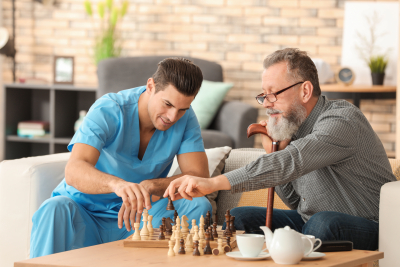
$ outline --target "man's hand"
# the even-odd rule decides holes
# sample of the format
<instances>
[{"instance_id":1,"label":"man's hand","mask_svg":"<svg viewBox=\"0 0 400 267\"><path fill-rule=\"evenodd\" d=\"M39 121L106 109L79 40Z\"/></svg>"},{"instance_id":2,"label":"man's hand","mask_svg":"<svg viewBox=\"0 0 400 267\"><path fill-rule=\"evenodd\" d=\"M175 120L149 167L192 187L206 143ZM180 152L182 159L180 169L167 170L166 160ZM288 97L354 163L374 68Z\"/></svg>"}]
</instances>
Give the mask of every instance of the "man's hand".
<instances>
[{"instance_id":1,"label":"man's hand","mask_svg":"<svg viewBox=\"0 0 400 267\"><path fill-rule=\"evenodd\" d=\"M262 145L267 154L272 153L272 138L268 135L261 134L262 141ZM287 139L279 142L278 151L285 149L287 145L289 145L291 140ZM259 122L262 126L266 127L267 125L267 121L261 121Z\"/></svg>"},{"instance_id":2,"label":"man's hand","mask_svg":"<svg viewBox=\"0 0 400 267\"><path fill-rule=\"evenodd\" d=\"M213 178L203 178L187 175L185 175L171 182L169 186L165 192L163 196L165 197L170 196L173 201L183 198L191 200L195 197L200 197L211 193L220 190L230 190L231 186L228 180L225 176L221 175Z\"/></svg>"},{"instance_id":3,"label":"man's hand","mask_svg":"<svg viewBox=\"0 0 400 267\"><path fill-rule=\"evenodd\" d=\"M122 218L124 219L126 228L129 232L131 229L128 219L132 222L136 222L136 220L140 220L141 214L143 211L143 207L146 207L147 210L151 209L150 195L147 191L142 185L128 182L121 180L114 184L113 187L114 191L118 196L122 198L123 202L118 215L118 224L119 228L122 228Z\"/></svg>"}]
</instances>

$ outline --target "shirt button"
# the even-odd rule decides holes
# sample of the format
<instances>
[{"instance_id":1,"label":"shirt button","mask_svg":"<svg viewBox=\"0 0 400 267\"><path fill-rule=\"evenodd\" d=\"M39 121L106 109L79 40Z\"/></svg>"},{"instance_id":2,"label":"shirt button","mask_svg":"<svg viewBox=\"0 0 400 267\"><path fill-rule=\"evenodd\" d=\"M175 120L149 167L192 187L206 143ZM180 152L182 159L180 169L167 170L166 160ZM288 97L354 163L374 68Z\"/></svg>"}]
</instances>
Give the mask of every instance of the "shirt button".
<instances>
[{"instance_id":1,"label":"shirt button","mask_svg":"<svg viewBox=\"0 0 400 267\"><path fill-rule=\"evenodd\" d=\"M305 198L301 199L304 201L302 202L305 202Z\"/></svg>"}]
</instances>

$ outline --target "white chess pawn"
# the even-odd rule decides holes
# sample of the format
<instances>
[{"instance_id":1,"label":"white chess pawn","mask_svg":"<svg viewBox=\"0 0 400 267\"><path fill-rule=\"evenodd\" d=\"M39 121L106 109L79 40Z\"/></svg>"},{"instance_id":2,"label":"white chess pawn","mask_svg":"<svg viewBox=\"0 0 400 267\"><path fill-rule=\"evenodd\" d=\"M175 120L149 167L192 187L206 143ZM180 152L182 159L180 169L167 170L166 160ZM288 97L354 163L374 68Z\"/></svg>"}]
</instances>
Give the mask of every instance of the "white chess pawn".
<instances>
[{"instance_id":1,"label":"white chess pawn","mask_svg":"<svg viewBox=\"0 0 400 267\"><path fill-rule=\"evenodd\" d=\"M133 237L132 235L132 240L141 240L140 231L139 232L140 224L141 223L134 223L134 225L135 231Z\"/></svg>"},{"instance_id":2,"label":"white chess pawn","mask_svg":"<svg viewBox=\"0 0 400 267\"><path fill-rule=\"evenodd\" d=\"M193 250L193 239L191 234L188 234L186 240L185 251L188 252L192 252Z\"/></svg>"},{"instance_id":3,"label":"white chess pawn","mask_svg":"<svg viewBox=\"0 0 400 267\"><path fill-rule=\"evenodd\" d=\"M148 211L145 209L143 212L143 221L142 219L143 223L143 226L141 232L140 230L140 235L142 240L148 240L149 238L149 231L147 227L148 215Z\"/></svg>"},{"instance_id":4,"label":"white chess pawn","mask_svg":"<svg viewBox=\"0 0 400 267\"><path fill-rule=\"evenodd\" d=\"M224 254L225 253L223 247L223 240L220 238L218 238L218 247L217 247L219 251L220 254Z\"/></svg>"},{"instance_id":5,"label":"white chess pawn","mask_svg":"<svg viewBox=\"0 0 400 267\"><path fill-rule=\"evenodd\" d=\"M175 254L178 254L180 246L180 240L178 239L175 240L175 245L173 251L174 249Z\"/></svg>"},{"instance_id":6,"label":"white chess pawn","mask_svg":"<svg viewBox=\"0 0 400 267\"><path fill-rule=\"evenodd\" d=\"M169 245L168 256L175 256L175 253L173 249L174 245L173 246L173 241L169 240Z\"/></svg>"},{"instance_id":7,"label":"white chess pawn","mask_svg":"<svg viewBox=\"0 0 400 267\"><path fill-rule=\"evenodd\" d=\"M198 234L199 230L197 225L195 225L194 228L194 234L193 241L200 240L199 233Z\"/></svg>"},{"instance_id":8,"label":"white chess pawn","mask_svg":"<svg viewBox=\"0 0 400 267\"><path fill-rule=\"evenodd\" d=\"M148 220L147 227L149 232L149 236L152 236L154 232L153 225L152 227L152 222L153 216L151 215L148 216Z\"/></svg>"},{"instance_id":9,"label":"white chess pawn","mask_svg":"<svg viewBox=\"0 0 400 267\"><path fill-rule=\"evenodd\" d=\"M200 239L204 239L205 237L204 224L205 226L204 219L203 215L201 215L199 227L199 235Z\"/></svg>"},{"instance_id":10,"label":"white chess pawn","mask_svg":"<svg viewBox=\"0 0 400 267\"><path fill-rule=\"evenodd\" d=\"M194 231L194 227L196 224L196 220L194 219L192 219L192 228L191 226L190 234L194 234L195 232Z\"/></svg>"}]
</instances>

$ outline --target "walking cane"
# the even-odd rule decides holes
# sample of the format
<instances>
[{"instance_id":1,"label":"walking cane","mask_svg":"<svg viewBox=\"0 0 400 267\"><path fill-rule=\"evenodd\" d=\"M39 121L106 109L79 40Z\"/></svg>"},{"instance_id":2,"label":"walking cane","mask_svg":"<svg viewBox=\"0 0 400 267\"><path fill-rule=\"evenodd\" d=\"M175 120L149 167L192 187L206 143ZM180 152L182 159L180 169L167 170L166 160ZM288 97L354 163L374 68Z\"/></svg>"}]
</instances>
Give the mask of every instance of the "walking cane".
<instances>
[{"instance_id":1,"label":"walking cane","mask_svg":"<svg viewBox=\"0 0 400 267\"><path fill-rule=\"evenodd\" d=\"M272 187L268 189L268 191L267 210L266 217L266 226L270 229L272 229L272 218L273 214L274 198L274 187ZM265 127L259 124L252 124L248 127L247 132L247 136L248 138L255 134L263 134L268 135ZM278 141L273 140L272 145L272 152L274 152L278 151L278 147L279 143Z\"/></svg>"}]
</instances>

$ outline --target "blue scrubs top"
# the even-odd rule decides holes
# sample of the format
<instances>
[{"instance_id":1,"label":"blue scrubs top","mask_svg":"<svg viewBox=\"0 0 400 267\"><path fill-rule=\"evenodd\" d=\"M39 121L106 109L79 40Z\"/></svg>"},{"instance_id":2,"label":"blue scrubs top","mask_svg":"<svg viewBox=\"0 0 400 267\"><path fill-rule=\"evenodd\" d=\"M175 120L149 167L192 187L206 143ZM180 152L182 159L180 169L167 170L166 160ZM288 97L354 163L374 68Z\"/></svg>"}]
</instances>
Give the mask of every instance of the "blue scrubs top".
<instances>
[{"instance_id":1,"label":"blue scrubs top","mask_svg":"<svg viewBox=\"0 0 400 267\"><path fill-rule=\"evenodd\" d=\"M138 101L141 94L146 90L144 86L104 95L93 104L83 122L67 147L71 151L74 143L84 143L96 148L101 154L95 167L101 171L118 177L130 182L139 183L144 180L166 177L170 169L175 155L192 152L204 152L204 146L198 121L191 107L175 124L165 131L156 130L150 140L142 160L138 159L140 140ZM105 194L86 194L67 184L64 179L53 192L51 196L66 195L83 206L97 216L102 217L116 217L123 201L115 193Z\"/></svg>"}]
</instances>

